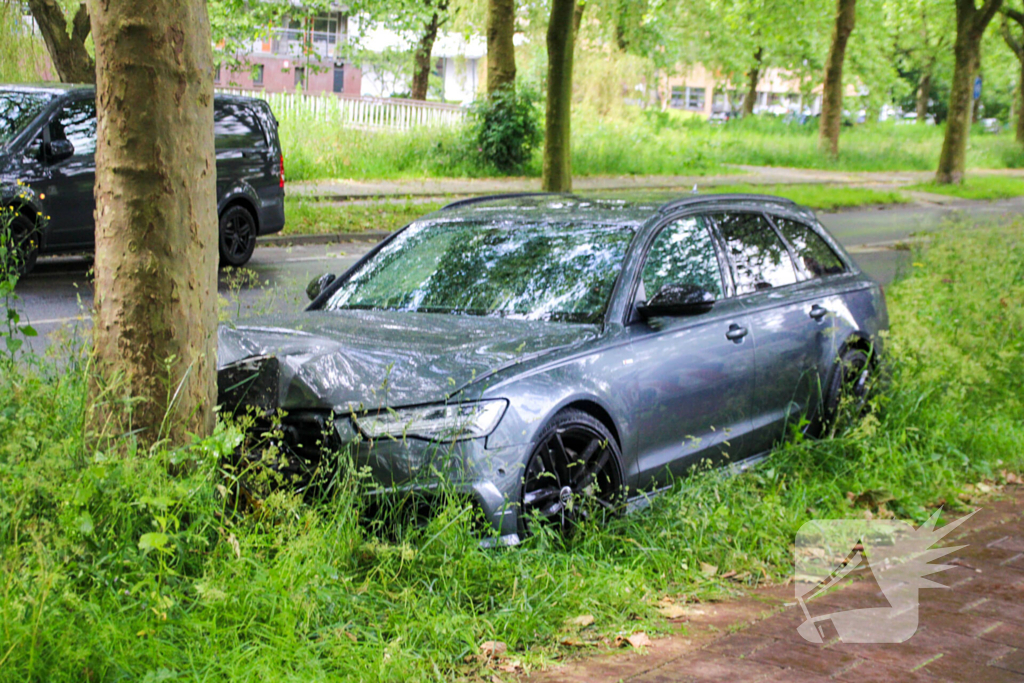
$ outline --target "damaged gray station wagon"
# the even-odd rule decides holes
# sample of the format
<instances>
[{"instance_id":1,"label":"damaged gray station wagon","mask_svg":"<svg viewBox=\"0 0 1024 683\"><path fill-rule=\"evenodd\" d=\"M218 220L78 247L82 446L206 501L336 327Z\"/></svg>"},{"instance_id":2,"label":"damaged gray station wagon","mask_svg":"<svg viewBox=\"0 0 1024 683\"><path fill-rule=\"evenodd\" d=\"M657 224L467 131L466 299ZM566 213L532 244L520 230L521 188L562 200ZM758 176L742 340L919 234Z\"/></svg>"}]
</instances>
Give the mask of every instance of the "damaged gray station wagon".
<instances>
[{"instance_id":1,"label":"damaged gray station wagon","mask_svg":"<svg viewBox=\"0 0 1024 683\"><path fill-rule=\"evenodd\" d=\"M310 283L311 305L301 313L222 326L219 337L219 386L225 410L253 410L265 420L276 420L284 470L315 467L325 452L348 451L359 466L368 467L382 497L411 494L427 499L441 486L472 498L501 542L517 542L535 519L568 528L582 516L620 508L684 475L698 463L738 462L766 453L795 425L819 431L832 419L843 395L864 396L888 321L883 292L821 227L813 213L784 199L749 195L591 199L568 195L513 195L459 201L394 233L344 274Z\"/></svg>"}]
</instances>

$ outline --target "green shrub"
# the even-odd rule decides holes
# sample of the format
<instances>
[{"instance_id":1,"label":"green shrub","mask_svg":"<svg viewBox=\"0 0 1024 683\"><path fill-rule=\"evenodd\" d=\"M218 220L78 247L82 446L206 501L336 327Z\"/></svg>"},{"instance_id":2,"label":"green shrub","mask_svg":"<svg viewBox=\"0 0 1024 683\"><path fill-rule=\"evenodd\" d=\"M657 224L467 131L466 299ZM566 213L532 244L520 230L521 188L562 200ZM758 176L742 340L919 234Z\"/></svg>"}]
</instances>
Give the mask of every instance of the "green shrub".
<instances>
[{"instance_id":1,"label":"green shrub","mask_svg":"<svg viewBox=\"0 0 1024 683\"><path fill-rule=\"evenodd\" d=\"M521 172L531 158L533 151L543 138L538 113L535 106L536 96L524 87L504 89L488 97L479 99L473 106L470 113L471 120L470 129L477 143L479 152L485 161L495 167L500 173L511 174Z\"/></svg>"}]
</instances>

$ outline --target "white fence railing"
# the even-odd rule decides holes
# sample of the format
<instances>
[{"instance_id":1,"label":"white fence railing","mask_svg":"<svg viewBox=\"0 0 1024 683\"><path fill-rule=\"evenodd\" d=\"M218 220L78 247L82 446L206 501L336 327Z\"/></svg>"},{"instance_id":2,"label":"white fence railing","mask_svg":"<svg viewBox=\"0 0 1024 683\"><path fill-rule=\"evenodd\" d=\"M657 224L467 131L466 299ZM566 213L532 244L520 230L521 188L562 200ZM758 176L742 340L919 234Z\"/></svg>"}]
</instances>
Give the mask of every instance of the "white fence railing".
<instances>
[{"instance_id":1,"label":"white fence railing","mask_svg":"<svg viewBox=\"0 0 1024 683\"><path fill-rule=\"evenodd\" d=\"M278 119L303 118L359 128L378 128L404 130L420 127L457 125L464 121L467 110L457 105L393 98L375 98L350 96L328 93L316 95L297 93L269 93L264 91L224 88L217 91L257 98L267 101Z\"/></svg>"}]
</instances>

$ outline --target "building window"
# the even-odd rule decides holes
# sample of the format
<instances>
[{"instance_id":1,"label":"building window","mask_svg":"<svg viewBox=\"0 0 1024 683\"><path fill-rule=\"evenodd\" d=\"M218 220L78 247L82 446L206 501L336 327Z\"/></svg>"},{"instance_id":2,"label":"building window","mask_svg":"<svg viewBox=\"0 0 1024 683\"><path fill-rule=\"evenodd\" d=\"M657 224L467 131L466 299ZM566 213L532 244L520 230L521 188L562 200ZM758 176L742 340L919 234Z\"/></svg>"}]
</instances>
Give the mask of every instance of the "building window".
<instances>
[{"instance_id":1,"label":"building window","mask_svg":"<svg viewBox=\"0 0 1024 683\"><path fill-rule=\"evenodd\" d=\"M294 84L296 88L305 88L305 67L295 67L294 72Z\"/></svg>"},{"instance_id":2,"label":"building window","mask_svg":"<svg viewBox=\"0 0 1024 683\"><path fill-rule=\"evenodd\" d=\"M254 86L262 86L264 82L264 67L261 63L253 66L252 73L252 81Z\"/></svg>"},{"instance_id":3,"label":"building window","mask_svg":"<svg viewBox=\"0 0 1024 683\"><path fill-rule=\"evenodd\" d=\"M705 88L687 88L686 108L692 110L703 110L705 102Z\"/></svg>"},{"instance_id":4,"label":"building window","mask_svg":"<svg viewBox=\"0 0 1024 683\"><path fill-rule=\"evenodd\" d=\"M684 105L686 94L685 95L686 88L679 86L673 86L671 96L670 107L680 109L684 107Z\"/></svg>"}]
</instances>

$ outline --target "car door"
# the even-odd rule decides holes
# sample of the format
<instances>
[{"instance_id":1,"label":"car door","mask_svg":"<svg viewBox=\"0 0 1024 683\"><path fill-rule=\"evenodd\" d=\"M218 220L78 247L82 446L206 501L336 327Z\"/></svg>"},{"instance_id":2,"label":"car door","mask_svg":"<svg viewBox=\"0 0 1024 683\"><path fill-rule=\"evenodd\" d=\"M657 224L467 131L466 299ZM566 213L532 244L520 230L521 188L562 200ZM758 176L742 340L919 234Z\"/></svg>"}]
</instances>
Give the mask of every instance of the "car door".
<instances>
[{"instance_id":1,"label":"car door","mask_svg":"<svg viewBox=\"0 0 1024 683\"><path fill-rule=\"evenodd\" d=\"M49 175L46 181L46 203L50 226L47 248L60 250L81 248L88 249L94 245L94 200L95 166L94 158L97 124L94 98L69 102L53 115L43 133L45 142L50 143L56 140L66 140L72 143L75 153L69 158L60 161L43 158Z\"/></svg>"},{"instance_id":2,"label":"car door","mask_svg":"<svg viewBox=\"0 0 1024 683\"><path fill-rule=\"evenodd\" d=\"M808 323L813 329L816 358L816 380L812 382L807 411L813 415L821 406L822 391L831 373L833 364L839 353L839 346L846 337L856 329L854 317L846 305L844 294L848 285L841 277L849 272L843 261L821 236L806 223L789 217L771 214L770 218L788 245L796 260L797 274L801 282L794 286L794 298L799 293L803 294L803 308L812 323Z\"/></svg>"},{"instance_id":3,"label":"car door","mask_svg":"<svg viewBox=\"0 0 1024 683\"><path fill-rule=\"evenodd\" d=\"M766 451L784 436L788 427L797 423L809 405L812 389L818 381L817 342L819 321L808 300L815 292L797 287L798 277L791 253L766 216L756 210L717 213L712 216L727 252L738 299L743 305L750 318L756 369L751 431L748 446L756 452Z\"/></svg>"},{"instance_id":4,"label":"car door","mask_svg":"<svg viewBox=\"0 0 1024 683\"><path fill-rule=\"evenodd\" d=\"M710 312L687 316L663 317L631 323L629 330L637 371L638 485L643 490L666 485L674 476L681 476L702 460L718 461L745 456L745 434L748 430L754 379L754 358L749 317L743 305L730 295L729 283L717 244L704 216L687 216L670 221L654 237L642 268L634 302L644 302L666 284L693 284L710 291L717 300Z\"/></svg>"},{"instance_id":5,"label":"car door","mask_svg":"<svg viewBox=\"0 0 1024 683\"><path fill-rule=\"evenodd\" d=\"M272 185L277 190L276 179L272 174L273 164L270 159L271 151L265 135L253 111L242 103L228 101L216 103L214 117L214 127L217 164L217 184L218 200L229 194L243 193L262 201Z\"/></svg>"}]
</instances>

